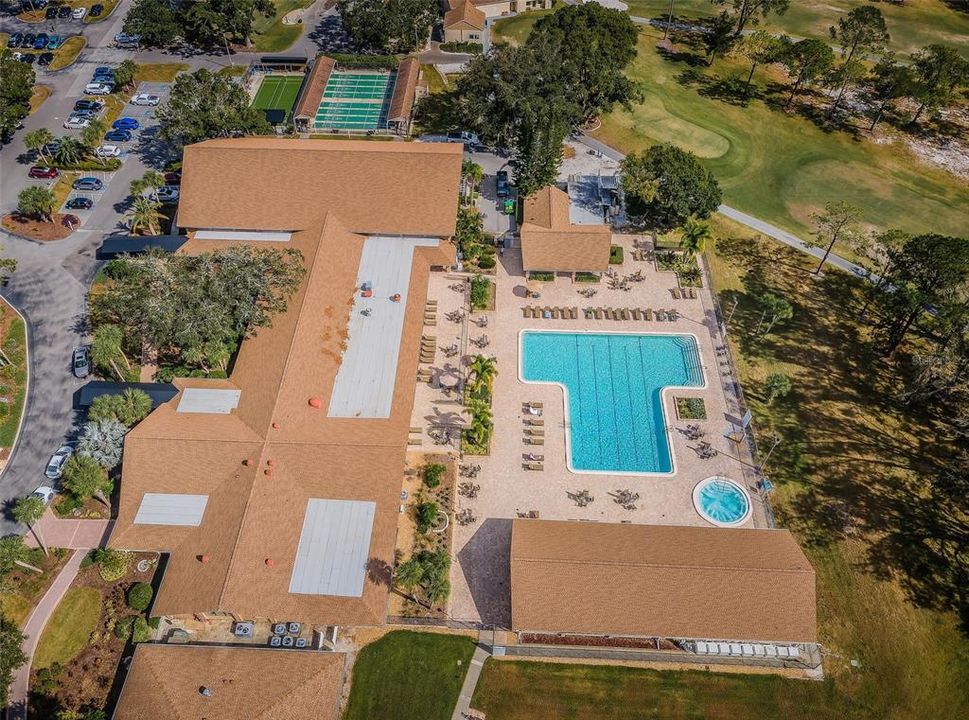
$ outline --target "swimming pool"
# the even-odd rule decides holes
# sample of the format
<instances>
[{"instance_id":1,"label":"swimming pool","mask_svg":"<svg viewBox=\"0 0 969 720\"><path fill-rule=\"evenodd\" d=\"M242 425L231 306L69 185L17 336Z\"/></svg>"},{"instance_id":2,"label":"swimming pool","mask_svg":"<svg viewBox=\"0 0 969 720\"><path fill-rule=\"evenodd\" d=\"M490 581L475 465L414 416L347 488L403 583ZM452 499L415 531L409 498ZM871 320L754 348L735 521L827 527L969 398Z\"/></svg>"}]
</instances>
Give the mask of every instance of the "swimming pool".
<instances>
[{"instance_id":1,"label":"swimming pool","mask_svg":"<svg viewBox=\"0 0 969 720\"><path fill-rule=\"evenodd\" d=\"M566 434L568 468L574 472L650 474L669 474L674 470L662 404L662 390L667 387L703 387L705 383L696 340L692 335L674 334L582 333L543 331L523 331L520 340L520 376L523 382L560 384L565 390L568 429Z\"/></svg>"},{"instance_id":2,"label":"swimming pool","mask_svg":"<svg viewBox=\"0 0 969 720\"><path fill-rule=\"evenodd\" d=\"M727 478L719 476L715 476L704 479L695 486L693 493L693 500L695 508L700 515L713 524L724 527L736 526L747 520L751 513L751 503L748 493L737 483Z\"/></svg>"}]
</instances>

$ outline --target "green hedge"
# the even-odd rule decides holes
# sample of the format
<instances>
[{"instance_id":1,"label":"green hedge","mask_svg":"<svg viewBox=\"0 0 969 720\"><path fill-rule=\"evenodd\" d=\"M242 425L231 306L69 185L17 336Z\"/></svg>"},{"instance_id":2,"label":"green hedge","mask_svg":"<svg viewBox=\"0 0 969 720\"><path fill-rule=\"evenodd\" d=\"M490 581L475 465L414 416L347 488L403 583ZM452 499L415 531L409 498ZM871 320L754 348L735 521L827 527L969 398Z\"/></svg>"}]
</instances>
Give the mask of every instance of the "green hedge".
<instances>
[{"instance_id":1,"label":"green hedge","mask_svg":"<svg viewBox=\"0 0 969 720\"><path fill-rule=\"evenodd\" d=\"M83 160L79 162L66 164L64 163L59 163L55 160L43 164L57 168L58 170L67 171L117 171L121 166L121 160L117 158L107 158L102 161L90 160Z\"/></svg>"},{"instance_id":2,"label":"green hedge","mask_svg":"<svg viewBox=\"0 0 969 720\"><path fill-rule=\"evenodd\" d=\"M622 246L616 245L612 245L610 249L609 264L622 264L624 256Z\"/></svg>"},{"instance_id":3,"label":"green hedge","mask_svg":"<svg viewBox=\"0 0 969 720\"><path fill-rule=\"evenodd\" d=\"M142 582L138 582L131 587L128 593L127 600L128 605L133 609L139 611L146 611L150 604L153 596L153 588L149 584Z\"/></svg>"},{"instance_id":4,"label":"green hedge","mask_svg":"<svg viewBox=\"0 0 969 720\"><path fill-rule=\"evenodd\" d=\"M423 471L423 479L426 485L432 489L439 486L446 472L446 465L437 463L431 463L424 466Z\"/></svg>"},{"instance_id":5,"label":"green hedge","mask_svg":"<svg viewBox=\"0 0 969 720\"><path fill-rule=\"evenodd\" d=\"M371 68L396 69L399 64L399 59L394 56L370 55L340 54L334 54L322 53L321 56L324 55L331 58L344 68Z\"/></svg>"},{"instance_id":6,"label":"green hedge","mask_svg":"<svg viewBox=\"0 0 969 720\"><path fill-rule=\"evenodd\" d=\"M483 52L483 44L472 42L448 42L440 44L440 49L446 52L467 53L475 53L479 54Z\"/></svg>"},{"instance_id":7,"label":"green hedge","mask_svg":"<svg viewBox=\"0 0 969 720\"><path fill-rule=\"evenodd\" d=\"M596 283L600 282L600 277L597 273L583 272L577 272L575 278L576 282L592 283Z\"/></svg>"},{"instance_id":8,"label":"green hedge","mask_svg":"<svg viewBox=\"0 0 969 720\"><path fill-rule=\"evenodd\" d=\"M537 271L532 272L528 273L528 279L532 280L541 281L547 282L554 281L554 272Z\"/></svg>"}]
</instances>

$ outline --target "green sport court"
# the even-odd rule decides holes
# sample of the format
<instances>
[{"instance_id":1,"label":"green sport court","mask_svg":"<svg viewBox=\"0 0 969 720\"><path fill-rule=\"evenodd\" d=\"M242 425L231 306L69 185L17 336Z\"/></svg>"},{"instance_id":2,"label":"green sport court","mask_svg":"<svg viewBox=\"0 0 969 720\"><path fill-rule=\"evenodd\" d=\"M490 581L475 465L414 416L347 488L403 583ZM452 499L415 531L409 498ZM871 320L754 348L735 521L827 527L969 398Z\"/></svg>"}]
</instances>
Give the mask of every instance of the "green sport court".
<instances>
[{"instance_id":1,"label":"green sport court","mask_svg":"<svg viewBox=\"0 0 969 720\"><path fill-rule=\"evenodd\" d=\"M334 69L327 82L321 102L317 110L314 121L314 128L319 129L352 130L361 131L386 129L390 102L395 84L396 72L339 71Z\"/></svg>"},{"instance_id":2,"label":"green sport court","mask_svg":"<svg viewBox=\"0 0 969 720\"><path fill-rule=\"evenodd\" d=\"M266 75L263 80L257 92L253 104L253 108L261 110L280 110L285 112L287 122L291 117L293 109L304 79L302 75Z\"/></svg>"}]
</instances>

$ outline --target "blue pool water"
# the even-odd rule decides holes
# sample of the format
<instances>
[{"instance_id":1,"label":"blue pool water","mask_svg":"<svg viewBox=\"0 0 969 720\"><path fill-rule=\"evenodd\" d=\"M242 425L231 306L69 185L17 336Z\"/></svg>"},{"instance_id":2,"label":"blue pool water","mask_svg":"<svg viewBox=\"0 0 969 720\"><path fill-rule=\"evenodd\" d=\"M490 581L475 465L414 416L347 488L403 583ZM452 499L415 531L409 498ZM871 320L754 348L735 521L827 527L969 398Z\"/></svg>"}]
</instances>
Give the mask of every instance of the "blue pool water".
<instances>
[{"instance_id":1,"label":"blue pool water","mask_svg":"<svg viewBox=\"0 0 969 720\"><path fill-rule=\"evenodd\" d=\"M745 492L734 482L718 477L714 477L701 481L696 487L694 493L694 501L700 514L712 522L722 525L730 525L738 523L746 519L750 511L750 502Z\"/></svg>"},{"instance_id":2,"label":"blue pool water","mask_svg":"<svg viewBox=\"0 0 969 720\"><path fill-rule=\"evenodd\" d=\"M521 371L523 380L534 382L551 382L563 384L567 391L570 428L570 466L575 471L651 473L668 473L672 471L672 461L662 408L661 390L668 386L697 387L703 385L703 375L695 338L684 335L589 334L528 331L523 333Z\"/></svg>"}]
</instances>

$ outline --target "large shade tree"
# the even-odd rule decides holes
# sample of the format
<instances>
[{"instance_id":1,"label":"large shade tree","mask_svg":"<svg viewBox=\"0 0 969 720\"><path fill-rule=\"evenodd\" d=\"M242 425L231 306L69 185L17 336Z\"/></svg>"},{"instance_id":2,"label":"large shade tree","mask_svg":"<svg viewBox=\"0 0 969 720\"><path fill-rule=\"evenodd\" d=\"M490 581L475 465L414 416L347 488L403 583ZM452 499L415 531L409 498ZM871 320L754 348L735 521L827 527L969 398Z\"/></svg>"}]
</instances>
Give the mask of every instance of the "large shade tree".
<instances>
[{"instance_id":1,"label":"large shade tree","mask_svg":"<svg viewBox=\"0 0 969 720\"><path fill-rule=\"evenodd\" d=\"M925 110L933 111L949 106L956 101L962 89L969 85L969 61L964 59L957 48L938 44L932 44L912 56L911 95L919 105L910 123L916 124Z\"/></svg>"},{"instance_id":2,"label":"large shade tree","mask_svg":"<svg viewBox=\"0 0 969 720\"><path fill-rule=\"evenodd\" d=\"M683 224L691 215L704 220L718 208L722 197L720 186L711 172L702 166L694 155L671 144L655 145L644 152L627 156L621 163L621 180L626 199L628 213L634 217L640 217L646 223L661 230L668 230Z\"/></svg>"},{"instance_id":3,"label":"large shade tree","mask_svg":"<svg viewBox=\"0 0 969 720\"><path fill-rule=\"evenodd\" d=\"M740 36L748 25L755 25L769 14L774 13L780 15L784 14L790 6L790 0L710 0L714 4L720 6L729 6L732 10L731 18L735 27L735 34Z\"/></svg>"},{"instance_id":4,"label":"large shade tree","mask_svg":"<svg viewBox=\"0 0 969 720\"><path fill-rule=\"evenodd\" d=\"M14 59L12 52L6 48L0 48L0 137L5 137L9 135L17 128L21 118L27 115L29 110L29 102L32 94L35 77L34 71L30 65Z\"/></svg>"},{"instance_id":5,"label":"large shade tree","mask_svg":"<svg viewBox=\"0 0 969 720\"><path fill-rule=\"evenodd\" d=\"M435 0L338 0L337 5L343 25L352 40L361 46L377 51L407 52L420 48L425 44L438 17L439 3Z\"/></svg>"},{"instance_id":6,"label":"large shade tree","mask_svg":"<svg viewBox=\"0 0 969 720\"><path fill-rule=\"evenodd\" d=\"M792 80L791 92L784 107L789 108L802 88L803 84L814 82L824 77L833 67L835 60L835 55L828 42L815 38L808 38L792 43L788 43L786 49L781 56L781 60Z\"/></svg>"},{"instance_id":7,"label":"large shade tree","mask_svg":"<svg viewBox=\"0 0 969 720\"><path fill-rule=\"evenodd\" d=\"M182 74L177 77L168 101L157 110L161 137L179 148L191 144L214 138L249 135L269 134L271 130L263 113L250 105L250 98L244 89L229 76L213 73L203 68L189 74Z\"/></svg>"},{"instance_id":8,"label":"large shade tree","mask_svg":"<svg viewBox=\"0 0 969 720\"><path fill-rule=\"evenodd\" d=\"M883 14L879 9L867 4L853 9L845 16L839 19L837 27L831 26L830 31L831 36L841 47L841 62L832 76L833 83L838 89L838 93L829 110L829 116L834 114L841 105L846 91L850 84L864 77L866 70L864 59L866 54L880 50L890 38Z\"/></svg>"}]
</instances>

